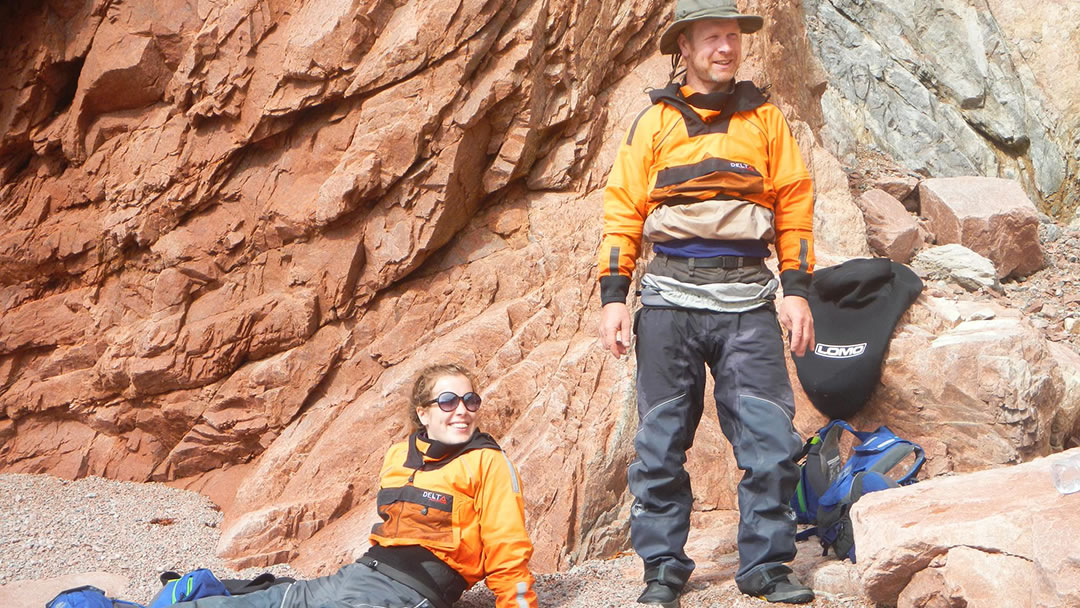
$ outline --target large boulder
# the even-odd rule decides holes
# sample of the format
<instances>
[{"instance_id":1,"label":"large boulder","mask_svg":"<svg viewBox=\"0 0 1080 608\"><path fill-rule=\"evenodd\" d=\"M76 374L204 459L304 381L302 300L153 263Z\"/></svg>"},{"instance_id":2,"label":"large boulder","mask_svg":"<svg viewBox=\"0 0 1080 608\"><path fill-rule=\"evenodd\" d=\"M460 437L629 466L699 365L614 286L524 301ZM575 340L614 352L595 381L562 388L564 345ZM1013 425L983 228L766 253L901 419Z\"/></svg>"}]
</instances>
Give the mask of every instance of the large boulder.
<instances>
[{"instance_id":1,"label":"large boulder","mask_svg":"<svg viewBox=\"0 0 1080 608\"><path fill-rule=\"evenodd\" d=\"M1080 493L1061 495L1051 482L1050 464L1068 459L1080 460L1080 449L1076 449L1016 466L934 479L903 488L868 494L858 501L851 510L858 556L858 565L865 591L873 601L904 608L960 606L972 608L1080 606L1080 545L1075 540L1075 531L1080 529Z\"/></svg>"},{"instance_id":2,"label":"large boulder","mask_svg":"<svg viewBox=\"0 0 1080 608\"><path fill-rule=\"evenodd\" d=\"M994 264L999 278L1011 276L1025 276L1042 268L1045 264L1039 237L1039 218L1034 205L1015 181L1003 179L978 177L955 177L923 180L919 185L921 213L930 220L930 226L939 244L960 244L990 259Z\"/></svg>"},{"instance_id":3,"label":"large boulder","mask_svg":"<svg viewBox=\"0 0 1080 608\"><path fill-rule=\"evenodd\" d=\"M893 261L905 264L909 262L915 250L921 243L921 235L915 218L907 212L902 203L893 196L882 190L872 189L860 195L856 201L863 214L867 227L867 237L869 245L874 252Z\"/></svg>"},{"instance_id":4,"label":"large boulder","mask_svg":"<svg viewBox=\"0 0 1080 608\"><path fill-rule=\"evenodd\" d=\"M1064 384L1061 366L1042 334L1013 311L989 304L966 306L945 298L923 296L913 306L893 337L882 370L881 383L865 408L850 420L858 428L872 429L885 424L902 436L920 443L928 451L927 477L949 472L968 472L999 465L1020 463L1051 453L1051 427L1063 404Z\"/></svg>"}]
</instances>

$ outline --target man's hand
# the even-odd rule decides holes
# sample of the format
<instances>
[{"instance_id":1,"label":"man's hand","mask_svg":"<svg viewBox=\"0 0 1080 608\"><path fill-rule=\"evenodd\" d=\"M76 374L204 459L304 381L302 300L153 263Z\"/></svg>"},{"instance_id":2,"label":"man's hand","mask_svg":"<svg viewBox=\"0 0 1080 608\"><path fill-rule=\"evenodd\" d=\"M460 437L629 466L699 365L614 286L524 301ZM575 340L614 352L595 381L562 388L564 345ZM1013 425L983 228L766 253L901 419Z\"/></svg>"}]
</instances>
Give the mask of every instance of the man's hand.
<instances>
[{"instance_id":1,"label":"man's hand","mask_svg":"<svg viewBox=\"0 0 1080 608\"><path fill-rule=\"evenodd\" d=\"M778 315L779 320L789 333L789 348L794 355L801 357L805 354L807 348L813 349L815 345L814 329L812 315L807 300L799 296L784 296L779 306Z\"/></svg>"},{"instance_id":2,"label":"man's hand","mask_svg":"<svg viewBox=\"0 0 1080 608\"><path fill-rule=\"evenodd\" d=\"M599 330L601 340L604 348L610 351L618 359L628 351L630 336L631 323L628 309L625 303L619 302L612 302L603 306L601 316Z\"/></svg>"}]
</instances>

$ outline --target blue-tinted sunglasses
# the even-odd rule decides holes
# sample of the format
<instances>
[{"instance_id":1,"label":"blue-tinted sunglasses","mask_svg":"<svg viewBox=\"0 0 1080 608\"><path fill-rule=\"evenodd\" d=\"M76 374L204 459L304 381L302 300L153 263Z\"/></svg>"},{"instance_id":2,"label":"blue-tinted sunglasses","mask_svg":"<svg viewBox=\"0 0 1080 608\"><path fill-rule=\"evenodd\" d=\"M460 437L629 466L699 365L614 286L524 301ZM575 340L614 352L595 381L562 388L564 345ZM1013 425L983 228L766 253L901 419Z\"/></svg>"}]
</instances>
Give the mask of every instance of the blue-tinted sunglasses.
<instances>
[{"instance_id":1,"label":"blue-tinted sunglasses","mask_svg":"<svg viewBox=\"0 0 1080 608\"><path fill-rule=\"evenodd\" d=\"M457 407L459 400L464 403L466 409L471 412L477 411L481 405L482 401L481 396L474 392L469 392L461 396L451 392L443 392L434 399L427 402L428 405L436 403L443 412L453 412Z\"/></svg>"}]
</instances>

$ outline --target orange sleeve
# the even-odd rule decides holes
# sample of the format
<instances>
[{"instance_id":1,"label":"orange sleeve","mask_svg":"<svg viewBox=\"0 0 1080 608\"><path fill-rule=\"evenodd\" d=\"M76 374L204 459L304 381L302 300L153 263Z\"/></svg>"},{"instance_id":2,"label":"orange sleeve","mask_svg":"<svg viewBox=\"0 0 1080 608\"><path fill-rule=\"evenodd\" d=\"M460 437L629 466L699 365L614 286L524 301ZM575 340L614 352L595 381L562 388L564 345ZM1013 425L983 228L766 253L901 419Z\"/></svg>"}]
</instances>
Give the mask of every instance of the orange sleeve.
<instances>
[{"instance_id":1,"label":"orange sleeve","mask_svg":"<svg viewBox=\"0 0 1080 608\"><path fill-rule=\"evenodd\" d=\"M496 608L538 608L538 602L534 589L534 580L528 568L528 562L534 550L525 527L524 502L517 470L501 450L483 450L481 485L477 497L480 532L483 549L483 565L487 585L496 596Z\"/></svg>"},{"instance_id":2,"label":"orange sleeve","mask_svg":"<svg viewBox=\"0 0 1080 608\"><path fill-rule=\"evenodd\" d=\"M650 188L650 170L654 161L653 136L657 129L660 106L654 105L643 111L632 124L620 146L603 194L603 233L598 255L598 266L602 303L624 302L629 292L630 282L641 248L643 226L647 213L646 205Z\"/></svg>"},{"instance_id":3,"label":"orange sleeve","mask_svg":"<svg viewBox=\"0 0 1080 608\"><path fill-rule=\"evenodd\" d=\"M775 245L779 262L780 273L785 295L798 295L806 297L815 263L813 229L814 198L812 181L804 163L797 143L780 111L773 106L770 114L769 169L776 194L774 209Z\"/></svg>"}]
</instances>

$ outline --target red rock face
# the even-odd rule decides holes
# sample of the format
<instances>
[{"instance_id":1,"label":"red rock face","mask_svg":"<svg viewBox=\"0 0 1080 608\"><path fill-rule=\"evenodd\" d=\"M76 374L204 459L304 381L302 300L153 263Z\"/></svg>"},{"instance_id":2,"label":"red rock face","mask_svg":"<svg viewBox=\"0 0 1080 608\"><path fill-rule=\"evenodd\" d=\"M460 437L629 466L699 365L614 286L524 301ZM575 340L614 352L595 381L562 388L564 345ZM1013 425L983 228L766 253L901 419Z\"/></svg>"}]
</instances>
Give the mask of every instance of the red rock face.
<instances>
[{"instance_id":1,"label":"red rock face","mask_svg":"<svg viewBox=\"0 0 1080 608\"><path fill-rule=\"evenodd\" d=\"M406 435L406 396L416 370L434 361L458 361L477 370L485 400L481 428L494 434L522 471L538 572L627 549L625 474L636 424L632 361L617 361L599 350L595 337L599 301L594 275L603 185L618 141L646 102L644 87L664 85L668 65L654 47L673 5L659 0L522 2L104 2L91 2L6 2L0 17L0 144L0 470L172 482L208 493L227 511L221 552L244 566L291 560L311 574L326 572L363 550L374 512L375 479L386 447ZM805 41L801 14L785 3L760 1L745 8L766 16L767 28L749 40L743 76L773 84L772 99L785 110L816 178L842 184L840 165L814 142L824 82ZM703 423L689 461L700 509L732 509L738 471L711 413ZM820 248L842 257L866 250L850 230L818 217ZM807 434L821 423L803 398L798 425ZM1028 445L1023 424L1001 441ZM922 381L916 369L903 383Z\"/></svg>"}]
</instances>

